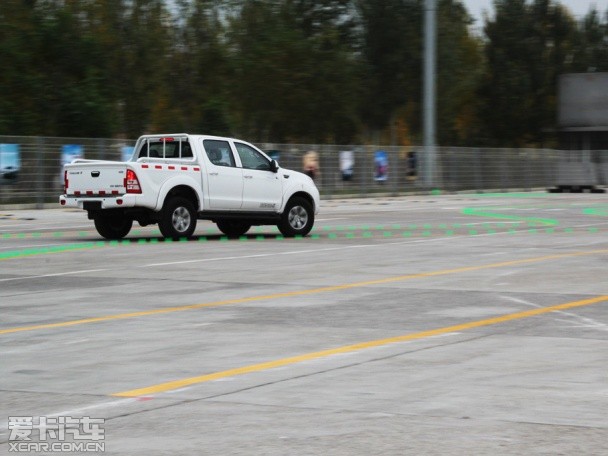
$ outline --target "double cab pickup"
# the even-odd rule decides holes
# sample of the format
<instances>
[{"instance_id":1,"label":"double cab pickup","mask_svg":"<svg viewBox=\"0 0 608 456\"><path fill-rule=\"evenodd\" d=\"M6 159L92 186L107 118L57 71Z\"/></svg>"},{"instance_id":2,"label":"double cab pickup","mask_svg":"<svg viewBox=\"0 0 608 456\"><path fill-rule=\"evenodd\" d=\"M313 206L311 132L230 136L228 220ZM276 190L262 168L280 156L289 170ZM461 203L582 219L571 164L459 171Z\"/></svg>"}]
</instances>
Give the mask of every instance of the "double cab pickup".
<instances>
[{"instance_id":1,"label":"double cab pickup","mask_svg":"<svg viewBox=\"0 0 608 456\"><path fill-rule=\"evenodd\" d=\"M197 219L212 220L226 236L235 237L243 235L254 225L276 225L285 237L304 236L311 231L320 203L319 192L311 178L299 172L281 168L278 163L252 144L238 139L223 137L181 133L176 134L144 135L138 139L131 160L124 162L77 159L64 167L64 194L59 197L61 206L85 209L100 235L109 239L121 239L129 233L135 220L142 226L157 224L163 236L172 239L192 236L196 228Z\"/></svg>"}]
</instances>

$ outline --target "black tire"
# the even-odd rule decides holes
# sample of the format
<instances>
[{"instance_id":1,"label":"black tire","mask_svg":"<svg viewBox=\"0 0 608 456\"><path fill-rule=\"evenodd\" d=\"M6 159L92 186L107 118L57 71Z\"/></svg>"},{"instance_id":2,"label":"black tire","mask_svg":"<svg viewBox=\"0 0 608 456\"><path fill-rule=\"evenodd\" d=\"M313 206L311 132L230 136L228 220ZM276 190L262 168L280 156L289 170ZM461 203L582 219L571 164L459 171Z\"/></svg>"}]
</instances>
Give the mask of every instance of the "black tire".
<instances>
[{"instance_id":1,"label":"black tire","mask_svg":"<svg viewBox=\"0 0 608 456\"><path fill-rule=\"evenodd\" d=\"M277 225L280 231L285 237L306 236L311 230L314 224L314 212L311 204L305 199L301 197L294 197L289 200L281 217L281 222Z\"/></svg>"},{"instance_id":2,"label":"black tire","mask_svg":"<svg viewBox=\"0 0 608 456\"><path fill-rule=\"evenodd\" d=\"M193 203L188 199L181 197L174 197L167 200L162 210L161 217L158 224L162 235L166 238L178 239L191 237L196 228L197 216Z\"/></svg>"},{"instance_id":3,"label":"black tire","mask_svg":"<svg viewBox=\"0 0 608 456\"><path fill-rule=\"evenodd\" d=\"M251 228L251 224L248 224L244 222L236 221L225 220L221 221L218 221L217 224L218 229L229 237L238 237L243 235Z\"/></svg>"},{"instance_id":4,"label":"black tire","mask_svg":"<svg viewBox=\"0 0 608 456\"><path fill-rule=\"evenodd\" d=\"M133 224L133 220L122 215L109 215L96 217L94 220L95 227L100 235L107 239L123 239L130 231Z\"/></svg>"}]
</instances>

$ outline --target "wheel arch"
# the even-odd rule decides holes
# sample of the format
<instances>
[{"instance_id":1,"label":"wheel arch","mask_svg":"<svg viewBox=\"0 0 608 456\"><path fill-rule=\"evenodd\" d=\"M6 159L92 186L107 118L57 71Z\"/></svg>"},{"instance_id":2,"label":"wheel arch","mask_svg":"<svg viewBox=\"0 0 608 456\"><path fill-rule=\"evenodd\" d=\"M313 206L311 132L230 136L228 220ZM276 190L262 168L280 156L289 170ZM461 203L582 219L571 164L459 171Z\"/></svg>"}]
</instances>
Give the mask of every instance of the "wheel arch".
<instances>
[{"instance_id":1,"label":"wheel arch","mask_svg":"<svg viewBox=\"0 0 608 456\"><path fill-rule=\"evenodd\" d=\"M197 212L201 209L201 197L196 190L189 185L185 184L178 184L170 188L167 188L162 198L159 199L158 209L162 208L166 202L170 199L174 197L182 197L190 200L193 204Z\"/></svg>"},{"instance_id":2,"label":"wheel arch","mask_svg":"<svg viewBox=\"0 0 608 456\"><path fill-rule=\"evenodd\" d=\"M300 197L306 200L310 204L313 209L313 213L316 211L315 202L313 197L308 193L304 191L297 191L291 195L286 199L284 204L282 208L282 212L284 211L288 204L293 198Z\"/></svg>"}]
</instances>

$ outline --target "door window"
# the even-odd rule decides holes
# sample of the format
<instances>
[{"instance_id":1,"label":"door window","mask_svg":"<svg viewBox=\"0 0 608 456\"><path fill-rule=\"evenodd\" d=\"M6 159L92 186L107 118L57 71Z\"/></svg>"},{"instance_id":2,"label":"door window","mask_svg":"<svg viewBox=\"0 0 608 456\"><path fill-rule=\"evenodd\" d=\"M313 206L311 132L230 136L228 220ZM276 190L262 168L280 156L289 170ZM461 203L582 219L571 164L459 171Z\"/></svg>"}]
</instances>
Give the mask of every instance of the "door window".
<instances>
[{"instance_id":1,"label":"door window","mask_svg":"<svg viewBox=\"0 0 608 456\"><path fill-rule=\"evenodd\" d=\"M258 151L247 145L242 143L235 143L235 146L240 158L243 168L248 169L252 169L263 170L270 171L270 163L268 159Z\"/></svg>"},{"instance_id":2,"label":"door window","mask_svg":"<svg viewBox=\"0 0 608 456\"><path fill-rule=\"evenodd\" d=\"M208 140L203 141L204 148L211 163L217 166L235 167L235 161L231 151L229 143L227 141L219 140Z\"/></svg>"}]
</instances>

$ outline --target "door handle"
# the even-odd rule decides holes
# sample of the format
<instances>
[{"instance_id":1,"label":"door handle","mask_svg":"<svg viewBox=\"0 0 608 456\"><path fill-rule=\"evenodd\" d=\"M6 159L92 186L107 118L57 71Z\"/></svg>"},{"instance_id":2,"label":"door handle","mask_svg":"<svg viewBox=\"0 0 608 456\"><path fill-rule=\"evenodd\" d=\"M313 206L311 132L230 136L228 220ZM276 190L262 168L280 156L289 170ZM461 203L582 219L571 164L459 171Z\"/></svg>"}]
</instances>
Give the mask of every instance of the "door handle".
<instances>
[{"instance_id":1,"label":"door handle","mask_svg":"<svg viewBox=\"0 0 608 456\"><path fill-rule=\"evenodd\" d=\"M212 172L210 173L209 174L209 175L214 176L216 176L220 174L217 172Z\"/></svg>"},{"instance_id":2,"label":"door handle","mask_svg":"<svg viewBox=\"0 0 608 456\"><path fill-rule=\"evenodd\" d=\"M251 175L245 175L244 178L248 179L252 179L254 177Z\"/></svg>"}]
</instances>

